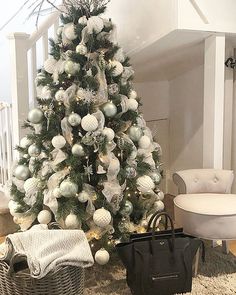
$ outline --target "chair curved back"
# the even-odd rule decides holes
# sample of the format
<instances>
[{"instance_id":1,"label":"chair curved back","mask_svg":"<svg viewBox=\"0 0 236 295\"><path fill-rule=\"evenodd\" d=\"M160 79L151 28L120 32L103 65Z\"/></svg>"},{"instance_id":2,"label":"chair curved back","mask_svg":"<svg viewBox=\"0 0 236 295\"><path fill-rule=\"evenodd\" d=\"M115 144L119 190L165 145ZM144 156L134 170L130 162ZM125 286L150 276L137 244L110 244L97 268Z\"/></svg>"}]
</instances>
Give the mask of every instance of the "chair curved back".
<instances>
[{"instance_id":1,"label":"chair curved back","mask_svg":"<svg viewBox=\"0 0 236 295\"><path fill-rule=\"evenodd\" d=\"M220 193L224 194L226 193L230 193L234 177L234 173L230 170L210 169L191 169L179 171L173 174L173 182L177 185L179 194L184 194L205 193Z\"/></svg>"}]
</instances>

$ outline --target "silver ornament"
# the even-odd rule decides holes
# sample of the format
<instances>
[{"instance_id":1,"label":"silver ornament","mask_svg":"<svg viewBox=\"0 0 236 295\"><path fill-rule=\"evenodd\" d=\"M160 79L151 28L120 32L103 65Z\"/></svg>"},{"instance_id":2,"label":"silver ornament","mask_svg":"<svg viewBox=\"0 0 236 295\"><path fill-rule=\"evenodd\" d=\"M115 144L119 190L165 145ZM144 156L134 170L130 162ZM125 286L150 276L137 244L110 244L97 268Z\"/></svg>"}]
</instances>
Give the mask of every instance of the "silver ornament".
<instances>
[{"instance_id":1,"label":"silver ornament","mask_svg":"<svg viewBox=\"0 0 236 295\"><path fill-rule=\"evenodd\" d=\"M43 117L44 116L42 111L40 109L36 108L35 108L31 110L28 115L28 119L31 123L36 124L40 123L42 121Z\"/></svg>"},{"instance_id":2,"label":"silver ornament","mask_svg":"<svg viewBox=\"0 0 236 295\"><path fill-rule=\"evenodd\" d=\"M64 180L60 185L60 189L61 195L68 198L73 197L75 197L78 190L78 186L77 184L73 182L68 179L66 180Z\"/></svg>"},{"instance_id":3,"label":"silver ornament","mask_svg":"<svg viewBox=\"0 0 236 295\"><path fill-rule=\"evenodd\" d=\"M65 72L70 75L74 75L78 72L80 71L80 64L76 63L73 63L75 62L68 60L70 61L66 61L65 66Z\"/></svg>"},{"instance_id":4,"label":"silver ornament","mask_svg":"<svg viewBox=\"0 0 236 295\"><path fill-rule=\"evenodd\" d=\"M131 139L131 140L136 141L140 141L138 140L142 137L143 133L140 127L136 126L131 126L128 130L128 134Z\"/></svg>"},{"instance_id":5,"label":"silver ornament","mask_svg":"<svg viewBox=\"0 0 236 295\"><path fill-rule=\"evenodd\" d=\"M131 179L136 177L137 173L135 168L133 167L127 167L125 170L125 174L127 178L131 178Z\"/></svg>"},{"instance_id":6,"label":"silver ornament","mask_svg":"<svg viewBox=\"0 0 236 295\"><path fill-rule=\"evenodd\" d=\"M84 44L80 43L81 44L77 45L76 50L77 53L81 55L86 55L88 53L88 49L87 48Z\"/></svg>"},{"instance_id":7,"label":"silver ornament","mask_svg":"<svg viewBox=\"0 0 236 295\"><path fill-rule=\"evenodd\" d=\"M80 115L79 115L76 113L71 113L68 118L68 121L70 125L74 127L79 125L81 121L81 119Z\"/></svg>"},{"instance_id":8,"label":"silver ornament","mask_svg":"<svg viewBox=\"0 0 236 295\"><path fill-rule=\"evenodd\" d=\"M70 229L77 229L81 228L81 222L75 214L71 213L66 217L65 222L65 226Z\"/></svg>"},{"instance_id":9,"label":"silver ornament","mask_svg":"<svg viewBox=\"0 0 236 295\"><path fill-rule=\"evenodd\" d=\"M25 180L29 177L30 173L30 172L28 167L24 165L20 165L16 167L15 171L14 175L15 173L16 178L18 178L20 180Z\"/></svg>"},{"instance_id":10,"label":"silver ornament","mask_svg":"<svg viewBox=\"0 0 236 295\"><path fill-rule=\"evenodd\" d=\"M151 177L155 184L159 184L160 183L162 178L160 173L156 172L153 172L148 175Z\"/></svg>"},{"instance_id":11,"label":"silver ornament","mask_svg":"<svg viewBox=\"0 0 236 295\"><path fill-rule=\"evenodd\" d=\"M114 95L119 93L119 85L117 83L113 83L113 84L108 85L108 92L110 95Z\"/></svg>"},{"instance_id":12,"label":"silver ornament","mask_svg":"<svg viewBox=\"0 0 236 295\"><path fill-rule=\"evenodd\" d=\"M115 136L115 131L114 133L113 129L105 127L102 132L103 135L107 137L108 141L112 141L113 140Z\"/></svg>"},{"instance_id":13,"label":"silver ornament","mask_svg":"<svg viewBox=\"0 0 236 295\"><path fill-rule=\"evenodd\" d=\"M121 233L125 233L130 231L130 222L129 218L124 218L123 216L122 220L118 223L118 229L119 229Z\"/></svg>"},{"instance_id":14,"label":"silver ornament","mask_svg":"<svg viewBox=\"0 0 236 295\"><path fill-rule=\"evenodd\" d=\"M36 144L31 144L33 145L30 145L28 149L28 153L31 157L35 157L39 156L40 152L41 152L39 148L38 148Z\"/></svg>"},{"instance_id":15,"label":"silver ornament","mask_svg":"<svg viewBox=\"0 0 236 295\"><path fill-rule=\"evenodd\" d=\"M109 225L111 221L111 215L109 211L103 208L99 208L101 209L97 209L94 213L93 216L93 220L96 225L103 228Z\"/></svg>"},{"instance_id":16,"label":"silver ornament","mask_svg":"<svg viewBox=\"0 0 236 295\"><path fill-rule=\"evenodd\" d=\"M126 200L125 203L124 207L122 208L120 212L121 214L121 215L125 216L129 216L133 211L133 204L128 200Z\"/></svg>"},{"instance_id":17,"label":"silver ornament","mask_svg":"<svg viewBox=\"0 0 236 295\"><path fill-rule=\"evenodd\" d=\"M72 147L72 153L73 155L82 157L86 155L85 154L83 146L80 144L74 144Z\"/></svg>"},{"instance_id":18,"label":"silver ornament","mask_svg":"<svg viewBox=\"0 0 236 295\"><path fill-rule=\"evenodd\" d=\"M106 117L110 118L115 116L117 113L117 109L116 105L111 102L107 102L102 106L102 110Z\"/></svg>"},{"instance_id":19,"label":"silver ornament","mask_svg":"<svg viewBox=\"0 0 236 295\"><path fill-rule=\"evenodd\" d=\"M78 194L78 200L82 203L83 203L87 202L89 198L89 194L85 191L82 191L82 192Z\"/></svg>"},{"instance_id":20,"label":"silver ornament","mask_svg":"<svg viewBox=\"0 0 236 295\"><path fill-rule=\"evenodd\" d=\"M60 102L63 102L65 97L65 90L61 89L57 91L55 95L55 99Z\"/></svg>"}]
</instances>

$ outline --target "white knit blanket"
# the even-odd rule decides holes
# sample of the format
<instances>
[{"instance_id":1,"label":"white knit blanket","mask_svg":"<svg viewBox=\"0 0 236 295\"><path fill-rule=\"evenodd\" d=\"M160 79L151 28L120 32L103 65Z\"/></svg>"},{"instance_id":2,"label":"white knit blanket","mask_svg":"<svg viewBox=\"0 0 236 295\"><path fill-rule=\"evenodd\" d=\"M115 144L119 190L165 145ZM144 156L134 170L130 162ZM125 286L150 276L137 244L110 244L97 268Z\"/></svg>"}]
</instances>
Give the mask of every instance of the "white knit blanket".
<instances>
[{"instance_id":1,"label":"white knit blanket","mask_svg":"<svg viewBox=\"0 0 236 295\"><path fill-rule=\"evenodd\" d=\"M29 231L12 234L7 236L5 246L6 252L4 256L1 260L10 260L10 265L19 260L19 258L25 257L26 258L31 276L35 278L40 279L47 275L52 270L56 270L63 266L72 266L83 267L83 268L92 266L94 262L92 254L85 233L81 230L46 230L39 227Z\"/></svg>"}]
</instances>

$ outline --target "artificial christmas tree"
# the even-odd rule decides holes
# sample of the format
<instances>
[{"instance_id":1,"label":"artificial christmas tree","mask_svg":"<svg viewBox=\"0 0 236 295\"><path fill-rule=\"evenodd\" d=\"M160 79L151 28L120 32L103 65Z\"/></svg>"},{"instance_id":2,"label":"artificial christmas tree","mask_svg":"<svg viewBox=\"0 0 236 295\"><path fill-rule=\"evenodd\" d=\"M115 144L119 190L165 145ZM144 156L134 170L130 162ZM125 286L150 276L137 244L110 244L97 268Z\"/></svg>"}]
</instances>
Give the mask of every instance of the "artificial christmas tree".
<instances>
[{"instance_id":1,"label":"artificial christmas tree","mask_svg":"<svg viewBox=\"0 0 236 295\"><path fill-rule=\"evenodd\" d=\"M56 40L50 40L51 46L50 57L45 61L44 66L36 77L38 107L31 110L23 127L32 129L30 133L22 140L17 148L20 154L17 166L14 170L11 192L13 199L9 204L11 213L23 231L30 228L33 223L48 223L55 219L63 228L83 228L92 246L99 251L96 255L99 264L105 264L109 259L109 251L117 242L126 238L131 231L144 232L149 217L154 211L163 209L163 195L158 186L161 180L160 146L154 141L139 109L140 102L132 82L134 72L122 49L118 46L115 36L115 26L111 21L102 17L107 1L92 0L72 1L64 2L64 11L61 16L62 25L59 27Z\"/></svg>"}]
</instances>

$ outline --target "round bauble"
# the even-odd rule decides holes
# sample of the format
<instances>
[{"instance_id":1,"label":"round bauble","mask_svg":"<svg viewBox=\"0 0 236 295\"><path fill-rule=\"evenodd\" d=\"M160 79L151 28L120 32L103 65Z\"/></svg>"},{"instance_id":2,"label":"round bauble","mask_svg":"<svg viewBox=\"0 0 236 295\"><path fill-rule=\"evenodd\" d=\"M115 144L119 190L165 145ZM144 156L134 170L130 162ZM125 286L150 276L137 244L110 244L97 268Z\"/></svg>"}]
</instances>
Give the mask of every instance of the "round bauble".
<instances>
[{"instance_id":1,"label":"round bauble","mask_svg":"<svg viewBox=\"0 0 236 295\"><path fill-rule=\"evenodd\" d=\"M125 174L127 178L131 178L131 179L136 177L137 173L135 168L133 167L126 167L125 170Z\"/></svg>"},{"instance_id":2,"label":"round bauble","mask_svg":"<svg viewBox=\"0 0 236 295\"><path fill-rule=\"evenodd\" d=\"M63 102L65 97L65 90L61 89L59 90L55 93L55 99L59 102Z\"/></svg>"},{"instance_id":3,"label":"round bauble","mask_svg":"<svg viewBox=\"0 0 236 295\"><path fill-rule=\"evenodd\" d=\"M151 177L155 184L159 184L161 181L162 177L160 173L156 172L153 172L148 175Z\"/></svg>"},{"instance_id":4,"label":"round bauble","mask_svg":"<svg viewBox=\"0 0 236 295\"><path fill-rule=\"evenodd\" d=\"M89 114L84 117L83 117L81 121L81 125L84 130L89 132L94 131L98 128L98 122L97 118L93 115L92 115Z\"/></svg>"},{"instance_id":5,"label":"round bauble","mask_svg":"<svg viewBox=\"0 0 236 295\"><path fill-rule=\"evenodd\" d=\"M128 134L131 139L131 140L135 141L139 141L143 134L143 133L140 127L136 126L131 126L128 130Z\"/></svg>"},{"instance_id":6,"label":"round bauble","mask_svg":"<svg viewBox=\"0 0 236 295\"><path fill-rule=\"evenodd\" d=\"M50 74L53 74L57 61L57 60L52 57L49 57L44 63L44 70Z\"/></svg>"},{"instance_id":7,"label":"round bauble","mask_svg":"<svg viewBox=\"0 0 236 295\"><path fill-rule=\"evenodd\" d=\"M145 135L143 136L142 136L138 142L140 148L142 149L146 149L150 147L151 141L149 137Z\"/></svg>"},{"instance_id":8,"label":"round bauble","mask_svg":"<svg viewBox=\"0 0 236 295\"><path fill-rule=\"evenodd\" d=\"M58 136L54 136L52 140L52 144L54 148L59 149L63 148L64 147L66 143L66 139L61 135L56 135Z\"/></svg>"},{"instance_id":9,"label":"round bauble","mask_svg":"<svg viewBox=\"0 0 236 295\"><path fill-rule=\"evenodd\" d=\"M133 211L133 204L128 200L126 200L125 203L124 207L122 208L120 212L121 214L121 215L125 216L129 216Z\"/></svg>"},{"instance_id":10,"label":"round bauble","mask_svg":"<svg viewBox=\"0 0 236 295\"><path fill-rule=\"evenodd\" d=\"M137 110L139 105L136 99L128 99L127 102L127 106L129 110L136 111Z\"/></svg>"},{"instance_id":11,"label":"round bauble","mask_svg":"<svg viewBox=\"0 0 236 295\"><path fill-rule=\"evenodd\" d=\"M76 51L77 53L81 55L86 55L88 53L88 49L87 49L86 45L85 45L81 43L78 45L77 44Z\"/></svg>"},{"instance_id":12,"label":"round bauble","mask_svg":"<svg viewBox=\"0 0 236 295\"><path fill-rule=\"evenodd\" d=\"M77 229L81 228L81 223L78 219L76 215L72 213L71 213L66 217L65 222L65 224L66 228L73 229Z\"/></svg>"},{"instance_id":13,"label":"round bauble","mask_svg":"<svg viewBox=\"0 0 236 295\"><path fill-rule=\"evenodd\" d=\"M72 147L72 154L76 156L82 157L85 156L85 152L83 146L80 144L74 144Z\"/></svg>"},{"instance_id":14,"label":"round bauble","mask_svg":"<svg viewBox=\"0 0 236 295\"><path fill-rule=\"evenodd\" d=\"M135 90L131 90L129 94L129 99L136 99L137 97L137 92Z\"/></svg>"},{"instance_id":15,"label":"round bauble","mask_svg":"<svg viewBox=\"0 0 236 295\"><path fill-rule=\"evenodd\" d=\"M40 123L42 121L43 117L44 116L42 111L40 109L36 108L32 109L28 114L28 119L31 123L36 124Z\"/></svg>"},{"instance_id":16,"label":"round bauble","mask_svg":"<svg viewBox=\"0 0 236 295\"><path fill-rule=\"evenodd\" d=\"M160 191L156 194L158 195L158 199L162 201L164 200L164 196L165 196L163 192L161 191Z\"/></svg>"},{"instance_id":17,"label":"round bauble","mask_svg":"<svg viewBox=\"0 0 236 295\"><path fill-rule=\"evenodd\" d=\"M60 198L62 195L59 187L56 187L53 191L53 196L56 198Z\"/></svg>"},{"instance_id":18,"label":"round bauble","mask_svg":"<svg viewBox=\"0 0 236 295\"><path fill-rule=\"evenodd\" d=\"M78 196L78 200L82 203L83 203L87 202L89 198L89 194L85 191L83 191L79 193Z\"/></svg>"},{"instance_id":19,"label":"round bauble","mask_svg":"<svg viewBox=\"0 0 236 295\"><path fill-rule=\"evenodd\" d=\"M33 193L36 189L38 187L39 181L38 179L33 177L34 178L30 178L25 181L24 185L24 189L27 195L28 193L29 195Z\"/></svg>"},{"instance_id":20,"label":"round bauble","mask_svg":"<svg viewBox=\"0 0 236 295\"><path fill-rule=\"evenodd\" d=\"M15 173L16 178L18 178L20 180L25 180L29 177L30 173L30 172L28 167L24 165L20 165L16 167L15 171L14 175Z\"/></svg>"},{"instance_id":21,"label":"round bauble","mask_svg":"<svg viewBox=\"0 0 236 295\"><path fill-rule=\"evenodd\" d=\"M87 17L85 16L83 16L79 18L78 23L84 26L88 25L87 24Z\"/></svg>"},{"instance_id":22,"label":"round bauble","mask_svg":"<svg viewBox=\"0 0 236 295\"><path fill-rule=\"evenodd\" d=\"M41 97L41 99L47 100L51 99L51 91L49 87L48 86L44 86L42 89L40 97Z\"/></svg>"},{"instance_id":23,"label":"round bauble","mask_svg":"<svg viewBox=\"0 0 236 295\"><path fill-rule=\"evenodd\" d=\"M139 191L141 191L143 193L148 193L152 191L155 187L155 185L153 181L150 176L145 175L140 177L137 180L137 184Z\"/></svg>"},{"instance_id":24,"label":"round bauble","mask_svg":"<svg viewBox=\"0 0 236 295\"><path fill-rule=\"evenodd\" d=\"M20 141L20 147L24 148L24 149L28 147L32 144L32 141L27 138L28 137L23 137Z\"/></svg>"},{"instance_id":25,"label":"round bauble","mask_svg":"<svg viewBox=\"0 0 236 295\"><path fill-rule=\"evenodd\" d=\"M73 197L75 197L78 190L78 185L75 183L67 179L68 180L64 180L60 185L60 189L61 195L68 198Z\"/></svg>"},{"instance_id":26,"label":"round bauble","mask_svg":"<svg viewBox=\"0 0 236 295\"><path fill-rule=\"evenodd\" d=\"M111 220L111 215L109 211L103 208L99 208L101 209L97 209L94 213L93 216L93 220L96 225L103 228L108 226L110 224Z\"/></svg>"},{"instance_id":27,"label":"round bauble","mask_svg":"<svg viewBox=\"0 0 236 295\"><path fill-rule=\"evenodd\" d=\"M65 72L70 75L74 75L78 72L80 71L80 64L74 62L69 60L70 61L66 61L65 66Z\"/></svg>"},{"instance_id":28,"label":"round bauble","mask_svg":"<svg viewBox=\"0 0 236 295\"><path fill-rule=\"evenodd\" d=\"M76 27L75 26L73 23L68 23L64 26L63 30L64 34L67 39L72 41L73 40L77 38L77 34L75 32Z\"/></svg>"},{"instance_id":29,"label":"round bauble","mask_svg":"<svg viewBox=\"0 0 236 295\"><path fill-rule=\"evenodd\" d=\"M117 108L115 104L109 101L110 102L106 102L102 107L102 110L105 116L109 118L114 117L117 113Z\"/></svg>"},{"instance_id":30,"label":"round bauble","mask_svg":"<svg viewBox=\"0 0 236 295\"><path fill-rule=\"evenodd\" d=\"M39 148L38 148L36 144L31 144L33 145L30 145L28 149L28 153L31 157L35 157L39 156L40 152L41 152Z\"/></svg>"},{"instance_id":31,"label":"round bauble","mask_svg":"<svg viewBox=\"0 0 236 295\"><path fill-rule=\"evenodd\" d=\"M118 94L120 89L119 90L119 85L116 83L112 83L114 84L109 84L108 87L108 92L110 95L114 95Z\"/></svg>"},{"instance_id":32,"label":"round bauble","mask_svg":"<svg viewBox=\"0 0 236 295\"><path fill-rule=\"evenodd\" d=\"M114 139L115 135L115 133L111 128L105 127L102 132L103 135L106 136L108 141L112 141Z\"/></svg>"},{"instance_id":33,"label":"round bauble","mask_svg":"<svg viewBox=\"0 0 236 295\"><path fill-rule=\"evenodd\" d=\"M102 249L98 250L95 254L95 261L100 265L104 265L108 263L110 258L110 256L108 252L108 251L105 250L105 249Z\"/></svg>"},{"instance_id":34,"label":"round bauble","mask_svg":"<svg viewBox=\"0 0 236 295\"><path fill-rule=\"evenodd\" d=\"M114 68L112 72L112 76L116 77L122 74L123 70L123 65L118 61L111 61L109 64L109 68Z\"/></svg>"},{"instance_id":35,"label":"round bauble","mask_svg":"<svg viewBox=\"0 0 236 295\"><path fill-rule=\"evenodd\" d=\"M81 119L80 115L79 115L76 113L71 113L68 118L68 121L70 125L74 127L79 125L81 121Z\"/></svg>"},{"instance_id":36,"label":"round bauble","mask_svg":"<svg viewBox=\"0 0 236 295\"><path fill-rule=\"evenodd\" d=\"M50 223L52 219L52 215L50 211L46 210L41 210L43 211L40 211L37 217L38 222L41 224L48 224Z\"/></svg>"},{"instance_id":37,"label":"round bauble","mask_svg":"<svg viewBox=\"0 0 236 295\"><path fill-rule=\"evenodd\" d=\"M88 33L91 34L94 32L98 34L99 33L101 32L104 26L103 21L99 16L93 16L89 18L87 22Z\"/></svg>"},{"instance_id":38,"label":"round bauble","mask_svg":"<svg viewBox=\"0 0 236 295\"><path fill-rule=\"evenodd\" d=\"M156 201L154 204L154 208L158 211L163 211L165 206L164 207L164 203L163 202L159 200L160 201Z\"/></svg>"}]
</instances>

